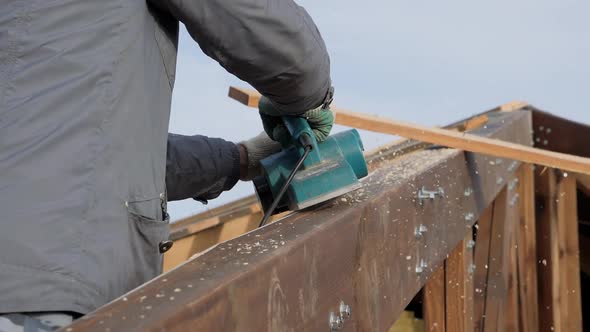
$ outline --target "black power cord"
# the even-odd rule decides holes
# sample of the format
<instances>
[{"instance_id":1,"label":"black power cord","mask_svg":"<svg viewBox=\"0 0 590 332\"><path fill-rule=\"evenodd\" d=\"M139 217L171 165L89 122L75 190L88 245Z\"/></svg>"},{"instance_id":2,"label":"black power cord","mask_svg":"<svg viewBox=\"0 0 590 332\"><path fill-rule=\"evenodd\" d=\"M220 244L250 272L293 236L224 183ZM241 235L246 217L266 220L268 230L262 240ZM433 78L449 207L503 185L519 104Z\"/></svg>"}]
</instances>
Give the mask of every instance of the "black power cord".
<instances>
[{"instance_id":1,"label":"black power cord","mask_svg":"<svg viewBox=\"0 0 590 332\"><path fill-rule=\"evenodd\" d=\"M271 205L267 210L264 215L258 227L264 226L276 208L282 197L285 193L290 183L293 179L298 170L300 169L303 163L312 149L312 145L305 145L304 152L303 154L290 174L286 181L281 188L277 196L273 201Z\"/></svg>"}]
</instances>

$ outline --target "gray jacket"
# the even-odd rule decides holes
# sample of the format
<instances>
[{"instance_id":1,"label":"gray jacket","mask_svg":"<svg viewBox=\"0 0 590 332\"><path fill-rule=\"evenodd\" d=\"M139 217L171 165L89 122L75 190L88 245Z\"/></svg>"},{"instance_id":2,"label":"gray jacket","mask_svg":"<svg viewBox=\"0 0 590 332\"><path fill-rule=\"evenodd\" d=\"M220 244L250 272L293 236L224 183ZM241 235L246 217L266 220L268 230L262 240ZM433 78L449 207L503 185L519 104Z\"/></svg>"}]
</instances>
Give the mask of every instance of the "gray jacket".
<instances>
[{"instance_id":1,"label":"gray jacket","mask_svg":"<svg viewBox=\"0 0 590 332\"><path fill-rule=\"evenodd\" d=\"M220 139L167 134L175 69L179 21L183 23L204 52L228 71L254 86L285 112L297 113L321 104L330 84L329 59L322 39L310 17L291 0L129 0L3 0L0 9L0 312L15 312L56 310L86 313L161 273L163 242L168 238L167 200L195 197L209 199L232 187L238 179L239 159L235 144Z\"/></svg>"}]
</instances>

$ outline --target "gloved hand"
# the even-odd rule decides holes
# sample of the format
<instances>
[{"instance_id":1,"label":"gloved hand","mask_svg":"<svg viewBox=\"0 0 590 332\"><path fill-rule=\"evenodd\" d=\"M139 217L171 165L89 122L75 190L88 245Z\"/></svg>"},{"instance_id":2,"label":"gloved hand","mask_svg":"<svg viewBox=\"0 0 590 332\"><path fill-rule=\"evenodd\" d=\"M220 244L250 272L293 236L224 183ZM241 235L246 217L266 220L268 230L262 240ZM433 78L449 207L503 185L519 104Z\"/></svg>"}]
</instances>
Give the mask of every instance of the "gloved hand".
<instances>
[{"instance_id":1,"label":"gloved hand","mask_svg":"<svg viewBox=\"0 0 590 332\"><path fill-rule=\"evenodd\" d=\"M262 96L259 103L259 110L265 132L274 140L279 142L284 145L287 145L290 136L281 119L282 113L276 109L266 97ZM324 103L318 107L307 111L301 115L306 118L314 134L317 141L321 142L327 138L332 128L334 121L334 115L329 107L329 103Z\"/></svg>"},{"instance_id":2,"label":"gloved hand","mask_svg":"<svg viewBox=\"0 0 590 332\"><path fill-rule=\"evenodd\" d=\"M241 163L240 179L244 181L249 181L262 174L262 170L259 161L281 150L281 145L277 142L269 138L265 132L261 132L259 135L248 140L239 143L239 146L244 147L246 158Z\"/></svg>"}]
</instances>

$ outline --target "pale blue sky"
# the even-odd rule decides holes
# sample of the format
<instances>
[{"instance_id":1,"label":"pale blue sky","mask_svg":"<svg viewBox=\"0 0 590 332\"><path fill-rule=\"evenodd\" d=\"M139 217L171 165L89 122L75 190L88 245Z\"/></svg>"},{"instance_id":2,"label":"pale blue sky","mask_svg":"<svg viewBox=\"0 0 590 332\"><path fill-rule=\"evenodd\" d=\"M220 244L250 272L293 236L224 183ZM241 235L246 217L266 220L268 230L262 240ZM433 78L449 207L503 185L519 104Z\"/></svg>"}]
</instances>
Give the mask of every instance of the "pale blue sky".
<instances>
[{"instance_id":1,"label":"pale blue sky","mask_svg":"<svg viewBox=\"0 0 590 332\"><path fill-rule=\"evenodd\" d=\"M511 100L525 100L542 109L581 122L590 123L590 19L590 2L569 0L483 1L464 0L446 1L393 1L303 0L297 2L306 8L317 24L326 42L331 58L332 77L336 91L335 104L357 111L371 113L430 126L446 124ZM205 56L182 27L170 131L185 134L201 134L237 141L253 136L262 130L256 112L226 97L229 85L248 86L226 72L216 63ZM192 200L169 203L172 219L178 219L253 193L251 183L239 183L233 191L226 193L206 207ZM365 147L372 148L390 141L393 137L362 132Z\"/></svg>"}]
</instances>

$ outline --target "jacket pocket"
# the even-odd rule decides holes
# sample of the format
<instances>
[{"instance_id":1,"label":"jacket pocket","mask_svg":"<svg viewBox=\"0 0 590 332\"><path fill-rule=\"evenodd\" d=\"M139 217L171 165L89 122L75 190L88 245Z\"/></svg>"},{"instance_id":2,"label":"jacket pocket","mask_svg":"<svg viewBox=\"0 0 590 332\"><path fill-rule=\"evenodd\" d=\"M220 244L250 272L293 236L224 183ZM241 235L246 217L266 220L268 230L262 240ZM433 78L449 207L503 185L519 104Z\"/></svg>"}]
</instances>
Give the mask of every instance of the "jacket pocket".
<instances>
[{"instance_id":1,"label":"jacket pocket","mask_svg":"<svg viewBox=\"0 0 590 332\"><path fill-rule=\"evenodd\" d=\"M129 243L132 249L133 258L139 271L138 271L145 281L156 276L162 272L163 253L170 249L172 243L169 239L169 216L166 210L166 200L164 196L161 197L138 201L130 201L127 203L129 224Z\"/></svg>"}]
</instances>

